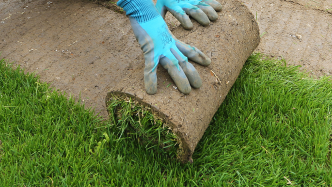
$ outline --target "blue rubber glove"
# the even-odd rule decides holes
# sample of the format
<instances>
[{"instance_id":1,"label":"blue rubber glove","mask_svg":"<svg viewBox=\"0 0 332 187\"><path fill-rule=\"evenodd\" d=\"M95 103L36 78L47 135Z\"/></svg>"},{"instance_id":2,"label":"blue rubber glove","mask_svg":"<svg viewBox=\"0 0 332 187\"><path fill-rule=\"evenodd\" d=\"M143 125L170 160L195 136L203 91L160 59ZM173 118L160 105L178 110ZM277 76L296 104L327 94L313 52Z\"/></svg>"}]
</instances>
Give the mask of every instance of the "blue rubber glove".
<instances>
[{"instance_id":1,"label":"blue rubber glove","mask_svg":"<svg viewBox=\"0 0 332 187\"><path fill-rule=\"evenodd\" d=\"M214 21L218 18L218 14L215 12L223 10L221 4L214 0L158 0L156 4L156 7L158 11L162 16L164 18L167 11L169 11L181 24L185 29L192 29L193 25L190 19L189 20L189 16L193 17L194 19L202 25L205 26L209 25L210 21Z\"/></svg>"},{"instance_id":2,"label":"blue rubber glove","mask_svg":"<svg viewBox=\"0 0 332 187\"><path fill-rule=\"evenodd\" d=\"M200 76L192 64L188 62L188 58L202 65L208 66L211 62L211 60L199 50L183 43L175 39L170 32L165 22L154 6L152 0L121 0L116 4L123 8L131 21L131 25L137 40L139 43L144 54L145 60L144 78L145 88L148 94L155 94L157 91L157 66L159 62L166 69L181 92L185 94L189 94L191 90L191 86L195 88L201 87L202 83Z\"/></svg>"}]
</instances>

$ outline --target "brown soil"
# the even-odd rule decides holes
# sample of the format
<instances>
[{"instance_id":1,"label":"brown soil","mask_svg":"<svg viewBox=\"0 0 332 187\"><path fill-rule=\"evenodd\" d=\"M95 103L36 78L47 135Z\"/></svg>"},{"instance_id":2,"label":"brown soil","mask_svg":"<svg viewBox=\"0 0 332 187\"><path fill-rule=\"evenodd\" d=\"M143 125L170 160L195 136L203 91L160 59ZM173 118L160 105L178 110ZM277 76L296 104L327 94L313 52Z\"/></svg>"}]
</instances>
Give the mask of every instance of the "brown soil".
<instances>
[{"instance_id":1,"label":"brown soil","mask_svg":"<svg viewBox=\"0 0 332 187\"><path fill-rule=\"evenodd\" d=\"M120 7L116 5L116 4L118 0L94 0L94 3L101 5L118 13L123 14L125 13L123 9Z\"/></svg>"},{"instance_id":2,"label":"brown soil","mask_svg":"<svg viewBox=\"0 0 332 187\"><path fill-rule=\"evenodd\" d=\"M132 61L142 53L132 32L129 21L124 15L105 8L90 1L68 0L56 0L52 1L42 0L23 1L19 0L12 0L0 3L0 20L2 20L0 34L0 45L1 57L5 58L17 65L23 67L30 72L35 72L41 77L41 81L51 83L52 86L67 93L72 95L76 98L80 97L87 107L92 107L103 116L108 116L105 107L105 98L107 91L112 89L124 76L136 68L138 62Z\"/></svg>"},{"instance_id":3,"label":"brown soil","mask_svg":"<svg viewBox=\"0 0 332 187\"><path fill-rule=\"evenodd\" d=\"M103 117L107 115L104 109L103 98L100 94L110 89L128 73L137 67L137 63L129 59L135 59L142 53L132 33L129 22L122 14L104 8L90 1L68 0L2 0L0 4L0 50L1 56L23 67L28 71L35 72L41 76L42 81L50 83L55 87L77 97L81 93L81 99L90 107L95 107L96 111L102 111ZM332 74L332 65L331 61L332 53L332 15L328 12L332 7L332 0L293 0L268 0L264 1L258 0L241 0L252 12L257 19L260 27L261 42L257 50L261 52L272 56L285 58L289 64L301 65L306 69L317 75ZM168 13L168 24L172 30L180 24ZM115 68L119 73L113 73ZM127 59L128 63L122 63Z\"/></svg>"},{"instance_id":4,"label":"brown soil","mask_svg":"<svg viewBox=\"0 0 332 187\"><path fill-rule=\"evenodd\" d=\"M297 65L301 65L306 70L317 76L332 74L332 0L261 0L240 0L247 6L255 16L258 22L260 28L261 42L257 50L261 52L272 56L286 59L288 64Z\"/></svg>"}]
</instances>

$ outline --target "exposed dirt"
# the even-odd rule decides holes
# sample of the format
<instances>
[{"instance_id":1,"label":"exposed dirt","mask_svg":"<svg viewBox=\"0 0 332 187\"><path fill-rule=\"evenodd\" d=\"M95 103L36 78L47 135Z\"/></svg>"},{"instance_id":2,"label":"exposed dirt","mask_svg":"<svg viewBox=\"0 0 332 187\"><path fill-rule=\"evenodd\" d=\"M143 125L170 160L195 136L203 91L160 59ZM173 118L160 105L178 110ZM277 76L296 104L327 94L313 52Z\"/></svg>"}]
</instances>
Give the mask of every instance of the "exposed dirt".
<instances>
[{"instance_id":1,"label":"exposed dirt","mask_svg":"<svg viewBox=\"0 0 332 187\"><path fill-rule=\"evenodd\" d=\"M90 107L96 107L96 111L103 111L104 106L96 104L97 100L103 103L103 98L100 93L110 89L128 73L136 67L138 62L123 63L124 61L136 58L142 53L132 33L128 19L122 14L104 8L90 1L70 0L2 0L0 4L0 56L8 59L32 72L39 74L42 80L50 83L55 87L77 97L81 93L81 99ZM261 42L257 50L273 56L286 58L289 64L301 65L316 75L331 74L332 70L331 58L332 54L332 17L330 9L332 8L332 0L292 0L241 0L252 12L256 17L260 27ZM168 13L167 21L172 31L180 24ZM119 73L113 73L115 68ZM120 50L115 50L120 46ZM103 116L107 115L103 112Z\"/></svg>"},{"instance_id":2,"label":"exposed dirt","mask_svg":"<svg viewBox=\"0 0 332 187\"><path fill-rule=\"evenodd\" d=\"M332 19L332 0L263 0L240 0L247 6L256 17L260 27L261 43L257 50L264 53L272 56L285 58L289 64L301 65L309 71L318 76L325 74L330 75L332 71L331 59L332 55L332 33L331 29ZM73 23L72 19L77 18L77 10L89 23L90 27L94 27L91 23L93 17L88 20L86 18L94 13L86 14L84 13L98 10L104 13L103 17L107 17L107 14L113 14L108 10L102 10L90 1L80 2L76 1L74 6L82 6L82 9L67 8L68 11L63 15L59 15L58 10L73 4L73 0L66 1L32 0L4 0L0 2L0 51L3 57L17 61L7 51L13 51L14 44L9 46L4 41L12 41L7 32L16 27L34 28L29 30L14 29L21 31L20 35L24 35L30 32L37 31L37 27L32 27L36 20L41 20L55 23L56 21L61 19L63 29L66 24ZM110 2L98 2L118 12L122 12L115 4L116 0ZM167 16L168 23L171 29L176 28L179 24L169 13ZM44 18L36 19L36 13L45 15ZM63 36L58 38L56 43L60 43L65 37ZM39 32L49 27L45 26L40 26ZM14 38L21 38L21 36L16 37L13 33L10 35ZM66 34L64 29L62 35ZM102 27L100 23L97 26ZM74 30L69 27L68 30ZM114 28L116 31L120 28ZM73 11L71 14L68 10ZM97 16L97 12L93 15Z\"/></svg>"},{"instance_id":3,"label":"exposed dirt","mask_svg":"<svg viewBox=\"0 0 332 187\"><path fill-rule=\"evenodd\" d=\"M124 10L120 7L116 5L116 4L118 0L94 0L93 2L103 6L107 8L112 10L121 14L125 14Z\"/></svg>"},{"instance_id":4,"label":"exposed dirt","mask_svg":"<svg viewBox=\"0 0 332 187\"><path fill-rule=\"evenodd\" d=\"M31 72L35 72L41 77L41 81L49 82L54 87L70 94L76 98L81 97L81 99L88 107L92 107L103 116L108 116L105 107L105 98L107 91L113 87L125 76L133 70L138 62L131 61L141 54L141 51L132 32L129 21L125 16L88 1L70 0L56 0L52 1L42 0L35 0L22 2L21 0L1 2L0 18L1 22L0 39L0 46L1 56L9 60Z\"/></svg>"},{"instance_id":5,"label":"exposed dirt","mask_svg":"<svg viewBox=\"0 0 332 187\"><path fill-rule=\"evenodd\" d=\"M332 1L330 0L285 0L285 1L301 5L305 7L306 8L318 10L324 11L330 13L332 13Z\"/></svg>"},{"instance_id":6,"label":"exposed dirt","mask_svg":"<svg viewBox=\"0 0 332 187\"><path fill-rule=\"evenodd\" d=\"M326 74L326 75L331 75L332 71L332 0L246 0L240 0L247 6L255 16L259 24L260 29L261 41L257 51L276 57L285 58L288 64L297 65L301 65L305 69L309 71L314 75L319 76Z\"/></svg>"}]
</instances>

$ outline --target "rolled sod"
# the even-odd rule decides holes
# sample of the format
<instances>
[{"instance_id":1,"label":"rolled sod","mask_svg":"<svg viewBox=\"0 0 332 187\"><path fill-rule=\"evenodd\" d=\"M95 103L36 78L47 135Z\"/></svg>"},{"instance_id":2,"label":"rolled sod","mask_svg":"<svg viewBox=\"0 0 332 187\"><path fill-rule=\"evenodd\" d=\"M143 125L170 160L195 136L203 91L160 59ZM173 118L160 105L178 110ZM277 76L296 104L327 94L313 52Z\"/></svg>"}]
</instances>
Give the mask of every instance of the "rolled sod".
<instances>
[{"instance_id":1,"label":"rolled sod","mask_svg":"<svg viewBox=\"0 0 332 187\"><path fill-rule=\"evenodd\" d=\"M162 67L158 67L157 73L158 79L158 92L154 95L148 95L145 90L143 78L144 64L144 58L143 54L132 61L140 61L140 65L108 92L106 99L106 104L116 124L124 124L125 119L129 119L126 124L130 125L135 135L140 136L145 136L145 142L151 143L155 142L164 148L176 148L177 158L182 162L193 162L192 157L196 146L202 137L210 122L213 116L225 98L227 94L237 78L245 62L258 45L260 40L259 33L259 29L254 17L245 6L236 0L219 1L223 6L223 10L218 13L219 17L217 21L211 22L210 26L204 27L195 22L193 31L184 30L181 26L176 28L171 32L180 40L199 49L210 57L213 62L207 67L201 66L192 62L202 78L203 86L198 89L193 89L189 95L185 95L179 92L176 86L166 71ZM150 116L145 123L141 123L146 114ZM158 141L161 136L164 140ZM148 136L149 133L154 135Z\"/></svg>"}]
</instances>

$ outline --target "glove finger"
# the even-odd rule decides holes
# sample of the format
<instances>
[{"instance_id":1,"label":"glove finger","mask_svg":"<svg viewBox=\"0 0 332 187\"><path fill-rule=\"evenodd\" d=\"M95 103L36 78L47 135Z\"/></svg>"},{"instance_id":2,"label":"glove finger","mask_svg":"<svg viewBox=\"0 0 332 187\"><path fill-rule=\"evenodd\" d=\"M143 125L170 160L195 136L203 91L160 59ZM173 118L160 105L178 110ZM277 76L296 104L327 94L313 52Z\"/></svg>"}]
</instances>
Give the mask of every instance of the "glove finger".
<instances>
[{"instance_id":1,"label":"glove finger","mask_svg":"<svg viewBox=\"0 0 332 187\"><path fill-rule=\"evenodd\" d=\"M213 21L217 20L218 16L217 12L210 6L204 3L201 3L196 6L201 9L207 16L211 21Z\"/></svg>"},{"instance_id":2,"label":"glove finger","mask_svg":"<svg viewBox=\"0 0 332 187\"><path fill-rule=\"evenodd\" d=\"M156 71L157 73L157 67L156 69L148 71L144 70L144 80L146 92L151 95L155 94L157 91L157 76Z\"/></svg>"},{"instance_id":3,"label":"glove finger","mask_svg":"<svg viewBox=\"0 0 332 187\"><path fill-rule=\"evenodd\" d=\"M192 64L188 62L187 58L185 56L184 58L180 56L183 56L179 50L175 48L176 49L171 48L171 51L175 57L179 62L180 67L181 67L189 81L192 87L196 88L200 88L202 86L202 82L201 78L199 74Z\"/></svg>"},{"instance_id":4,"label":"glove finger","mask_svg":"<svg viewBox=\"0 0 332 187\"><path fill-rule=\"evenodd\" d=\"M214 10L218 12L222 10L222 5L218 2L214 0L203 0L202 2L207 4L211 6Z\"/></svg>"},{"instance_id":5,"label":"glove finger","mask_svg":"<svg viewBox=\"0 0 332 187\"><path fill-rule=\"evenodd\" d=\"M177 59L170 60L168 57L165 56L160 59L160 64L166 69L173 80L178 88L180 92L181 92L184 94L189 94L191 91L191 87L187 78L181 67L176 63L176 64L173 62L171 62Z\"/></svg>"},{"instance_id":6,"label":"glove finger","mask_svg":"<svg viewBox=\"0 0 332 187\"><path fill-rule=\"evenodd\" d=\"M182 42L178 40L176 40L176 45L180 52L191 60L199 64L204 66L208 66L211 62L211 59L198 49Z\"/></svg>"},{"instance_id":7,"label":"glove finger","mask_svg":"<svg viewBox=\"0 0 332 187\"><path fill-rule=\"evenodd\" d=\"M209 25L210 21L208 17L202 10L195 6L191 5L187 5L187 6L183 8L188 15L192 17L199 23L204 26L205 26Z\"/></svg>"},{"instance_id":8,"label":"glove finger","mask_svg":"<svg viewBox=\"0 0 332 187\"><path fill-rule=\"evenodd\" d=\"M145 60L144 77L144 81L146 92L151 95L155 94L157 91L157 67L159 59L159 57L154 57L153 53L149 53L145 54Z\"/></svg>"},{"instance_id":9,"label":"glove finger","mask_svg":"<svg viewBox=\"0 0 332 187\"><path fill-rule=\"evenodd\" d=\"M180 22L184 29L189 30L193 29L193 25L188 15L181 9L184 12L182 13L178 12L172 9L166 9Z\"/></svg>"},{"instance_id":10,"label":"glove finger","mask_svg":"<svg viewBox=\"0 0 332 187\"><path fill-rule=\"evenodd\" d=\"M160 56L160 55L154 53L154 47L152 39L148 34L139 24L135 19L130 17L130 19L129 17L131 23L132 29L138 42L139 43L144 54L145 62L144 77L144 81L146 92L149 94L155 94L157 91L157 76L156 71Z\"/></svg>"}]
</instances>

